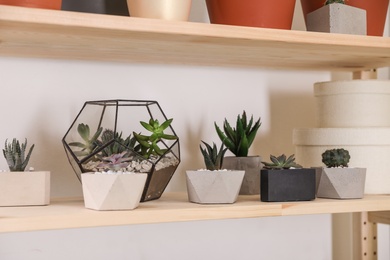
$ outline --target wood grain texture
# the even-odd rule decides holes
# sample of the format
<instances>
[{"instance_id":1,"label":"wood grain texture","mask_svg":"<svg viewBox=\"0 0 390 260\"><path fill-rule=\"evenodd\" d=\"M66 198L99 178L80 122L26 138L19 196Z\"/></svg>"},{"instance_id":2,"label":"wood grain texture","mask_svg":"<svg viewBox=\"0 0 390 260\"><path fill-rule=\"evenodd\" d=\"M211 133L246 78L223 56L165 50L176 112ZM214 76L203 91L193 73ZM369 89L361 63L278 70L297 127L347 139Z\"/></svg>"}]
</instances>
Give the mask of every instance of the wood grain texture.
<instances>
[{"instance_id":1,"label":"wood grain texture","mask_svg":"<svg viewBox=\"0 0 390 260\"><path fill-rule=\"evenodd\" d=\"M37 9L0 5L0 55L4 56L83 60L174 64L183 65L250 67L259 68L305 70L335 70L358 71L390 66L390 39L382 37L347 35L270 29L185 22L177 22L148 19Z\"/></svg>"},{"instance_id":2,"label":"wood grain texture","mask_svg":"<svg viewBox=\"0 0 390 260\"><path fill-rule=\"evenodd\" d=\"M188 202L187 193L166 193L158 200L141 203L137 209L128 211L95 211L84 208L83 200L77 199L52 199L52 203L48 206L26 207L0 207L0 232L17 232L41 230L110 226L159 223L206 220L213 220L278 216L337 213L369 211L390 211L390 195L367 195L364 199L352 200L339 200L321 199L305 202L271 203L260 202L258 195L240 196L235 204L200 205Z\"/></svg>"}]
</instances>

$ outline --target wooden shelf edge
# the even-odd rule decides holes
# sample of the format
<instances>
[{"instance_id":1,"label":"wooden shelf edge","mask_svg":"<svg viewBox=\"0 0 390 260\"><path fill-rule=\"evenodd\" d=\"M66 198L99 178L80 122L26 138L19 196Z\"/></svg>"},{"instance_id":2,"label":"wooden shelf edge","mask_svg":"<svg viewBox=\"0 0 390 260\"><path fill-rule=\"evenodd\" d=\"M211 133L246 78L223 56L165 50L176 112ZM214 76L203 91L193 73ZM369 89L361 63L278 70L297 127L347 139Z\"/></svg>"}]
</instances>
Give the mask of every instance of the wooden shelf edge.
<instances>
[{"instance_id":1,"label":"wooden shelf edge","mask_svg":"<svg viewBox=\"0 0 390 260\"><path fill-rule=\"evenodd\" d=\"M59 229L80 228L126 225L192 221L234 219L285 216L319 214L326 214L352 212L390 211L390 195L367 195L364 199L356 200L339 200L317 199L313 201L305 202L271 203L260 202L259 196L239 196L238 201L234 204L201 205L188 202L186 193L168 193L158 200L142 203L137 209L129 211L95 211L84 208L83 202L78 199L71 199L53 200L49 206L33 207L0 207L0 233Z\"/></svg>"}]
</instances>

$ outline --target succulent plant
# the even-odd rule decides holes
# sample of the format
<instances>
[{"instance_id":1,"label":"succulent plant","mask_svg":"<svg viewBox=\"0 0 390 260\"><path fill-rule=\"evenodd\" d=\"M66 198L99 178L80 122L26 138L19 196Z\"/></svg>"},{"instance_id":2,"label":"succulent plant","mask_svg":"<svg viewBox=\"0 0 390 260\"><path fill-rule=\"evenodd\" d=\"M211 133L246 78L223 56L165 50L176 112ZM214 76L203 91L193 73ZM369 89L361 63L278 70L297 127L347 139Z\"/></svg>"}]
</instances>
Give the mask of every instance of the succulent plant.
<instances>
[{"instance_id":1,"label":"succulent plant","mask_svg":"<svg viewBox=\"0 0 390 260\"><path fill-rule=\"evenodd\" d=\"M212 171L221 169L223 162L224 154L226 153L227 149L228 148L224 148L224 144L222 143L219 151L215 143L214 142L212 147L207 143L203 141L202 142L206 147L204 150L200 144L200 149L202 154L204 158L205 165L207 170L211 170Z\"/></svg>"},{"instance_id":2,"label":"succulent plant","mask_svg":"<svg viewBox=\"0 0 390 260\"><path fill-rule=\"evenodd\" d=\"M283 154L277 157L273 155L270 155L270 157L271 163L265 162L261 162L264 164L264 168L267 169L281 169L298 168L302 168L302 166L296 163L295 160L294 154L289 156L288 159L285 154Z\"/></svg>"},{"instance_id":3,"label":"succulent plant","mask_svg":"<svg viewBox=\"0 0 390 260\"><path fill-rule=\"evenodd\" d=\"M261 126L260 117L253 125L253 117L252 115L248 123L246 113L244 110L242 116L238 115L236 122L236 127L233 129L225 118L223 126L223 132L215 122L215 128L219 137L223 143L232 153L238 157L244 157L248 156L249 149L253 142L258 130Z\"/></svg>"},{"instance_id":4,"label":"succulent plant","mask_svg":"<svg viewBox=\"0 0 390 260\"><path fill-rule=\"evenodd\" d=\"M128 158L129 152L125 151L122 152L117 154L113 154L107 157L103 157L101 160L103 161L96 167L99 169L105 171L111 170L112 171L119 171L128 167L132 159L133 158L129 157Z\"/></svg>"},{"instance_id":5,"label":"succulent plant","mask_svg":"<svg viewBox=\"0 0 390 260\"><path fill-rule=\"evenodd\" d=\"M136 143L136 139L130 135L125 139L122 138L122 133L115 133L113 130L109 129L105 129L102 133L101 137L101 141L97 141L99 146L102 146L113 140L115 140L116 141L106 147L102 150L102 156L106 157L110 156L114 154L119 154L125 151L134 150L134 147Z\"/></svg>"},{"instance_id":6,"label":"succulent plant","mask_svg":"<svg viewBox=\"0 0 390 260\"><path fill-rule=\"evenodd\" d=\"M348 167L348 164L350 160L350 155L348 151L342 148L338 149L330 149L325 151L322 155L322 161L326 166L330 168L333 167Z\"/></svg>"},{"instance_id":7,"label":"succulent plant","mask_svg":"<svg viewBox=\"0 0 390 260\"><path fill-rule=\"evenodd\" d=\"M98 145L97 141L99 137L102 132L103 128L101 127L94 133L92 137L90 135L90 129L88 125L86 124L80 123L78 126L77 130L79 134L84 141L84 143L78 142L73 142L69 143L69 146L74 146L82 149L79 151L74 151L75 156L86 156L90 154L95 150Z\"/></svg>"},{"instance_id":8,"label":"succulent plant","mask_svg":"<svg viewBox=\"0 0 390 260\"><path fill-rule=\"evenodd\" d=\"M3 154L6 160L9 167L10 171L24 171L27 165L33 150L34 146L34 144L31 146L26 156L25 155L27 144L27 139L25 139L25 141L21 146L18 140L14 138L12 142L13 143L7 143L7 139L5 142L5 147L3 150Z\"/></svg>"},{"instance_id":9,"label":"succulent plant","mask_svg":"<svg viewBox=\"0 0 390 260\"><path fill-rule=\"evenodd\" d=\"M138 142L140 146L136 146L136 150L139 150L141 155L145 158L149 159L151 155L155 155L162 156L168 149L163 149L159 147L158 143L164 139L169 140L176 140L177 138L176 136L163 133L165 132L163 131L169 127L173 119L166 120L161 125L157 119L153 119L151 118L148 123L141 121L141 124L144 128L153 133L149 136L143 135L133 132L134 137Z\"/></svg>"},{"instance_id":10,"label":"succulent plant","mask_svg":"<svg viewBox=\"0 0 390 260\"><path fill-rule=\"evenodd\" d=\"M345 4L345 0L325 0L327 1L323 4L326 5L333 4L334 3Z\"/></svg>"}]
</instances>

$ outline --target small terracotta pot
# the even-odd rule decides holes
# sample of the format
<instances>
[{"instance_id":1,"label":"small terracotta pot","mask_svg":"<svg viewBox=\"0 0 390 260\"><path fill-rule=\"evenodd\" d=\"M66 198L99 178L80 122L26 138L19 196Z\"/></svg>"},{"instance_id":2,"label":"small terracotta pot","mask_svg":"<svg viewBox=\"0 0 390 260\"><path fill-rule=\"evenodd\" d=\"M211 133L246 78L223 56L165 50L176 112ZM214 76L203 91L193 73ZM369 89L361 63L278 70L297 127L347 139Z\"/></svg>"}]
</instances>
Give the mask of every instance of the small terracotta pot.
<instances>
[{"instance_id":1,"label":"small terracotta pot","mask_svg":"<svg viewBox=\"0 0 390 260\"><path fill-rule=\"evenodd\" d=\"M376 36L383 36L383 33L389 4L389 0L374 0L376 1L370 0L346 0L346 4L352 6L366 10L367 14L367 35ZM324 5L325 0L301 0L301 4L305 20L307 14L319 8Z\"/></svg>"},{"instance_id":2,"label":"small terracotta pot","mask_svg":"<svg viewBox=\"0 0 390 260\"><path fill-rule=\"evenodd\" d=\"M26 7L38 8L49 9L60 10L61 8L62 0L0 0L0 4L3 5L21 6Z\"/></svg>"},{"instance_id":3,"label":"small terracotta pot","mask_svg":"<svg viewBox=\"0 0 390 260\"><path fill-rule=\"evenodd\" d=\"M217 0L206 0L207 7L211 23L233 25L247 26L282 29L291 29L295 5L296 0Z\"/></svg>"},{"instance_id":4,"label":"small terracotta pot","mask_svg":"<svg viewBox=\"0 0 390 260\"><path fill-rule=\"evenodd\" d=\"M154 18L159 19L181 21L187 21L189 18L192 0L127 0L127 4L129 9L130 16L133 17Z\"/></svg>"}]
</instances>

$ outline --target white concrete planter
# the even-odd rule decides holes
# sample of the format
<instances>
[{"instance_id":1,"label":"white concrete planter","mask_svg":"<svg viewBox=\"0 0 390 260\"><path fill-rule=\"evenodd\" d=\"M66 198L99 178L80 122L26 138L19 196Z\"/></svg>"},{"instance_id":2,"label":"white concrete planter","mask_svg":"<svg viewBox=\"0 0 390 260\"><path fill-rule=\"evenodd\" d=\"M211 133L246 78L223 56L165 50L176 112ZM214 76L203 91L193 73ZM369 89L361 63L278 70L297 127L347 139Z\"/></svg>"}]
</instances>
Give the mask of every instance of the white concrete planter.
<instances>
[{"instance_id":1,"label":"white concrete planter","mask_svg":"<svg viewBox=\"0 0 390 260\"><path fill-rule=\"evenodd\" d=\"M356 199L363 198L365 185L366 172L366 168L322 168L317 194L317 197L321 198L342 199Z\"/></svg>"},{"instance_id":2,"label":"white concrete planter","mask_svg":"<svg viewBox=\"0 0 390 260\"><path fill-rule=\"evenodd\" d=\"M390 173L389 175L390 161L388 158L390 157L390 128L308 128L306 129L294 129L293 136L293 143L295 146L295 151L296 159L305 167L322 167L322 154L325 150L335 148L342 148L346 149L350 152L351 158L349 165L350 167L367 168L365 190L365 194L390 194Z\"/></svg>"},{"instance_id":3,"label":"white concrete planter","mask_svg":"<svg viewBox=\"0 0 390 260\"><path fill-rule=\"evenodd\" d=\"M215 204L232 203L236 202L239 192L244 176L245 171L186 171L186 179L188 195L189 202L204 204Z\"/></svg>"},{"instance_id":4,"label":"white concrete planter","mask_svg":"<svg viewBox=\"0 0 390 260\"><path fill-rule=\"evenodd\" d=\"M33 172L10 172L0 173L0 206L29 206L48 205L50 202L50 172L46 171L35 171Z\"/></svg>"},{"instance_id":5,"label":"white concrete planter","mask_svg":"<svg viewBox=\"0 0 390 260\"><path fill-rule=\"evenodd\" d=\"M308 14L307 15L306 20L307 30L312 31L332 33L350 34L363 35L367 35L366 10L360 9L352 6L341 4L329 4L331 5L326 5Z\"/></svg>"},{"instance_id":6,"label":"white concrete planter","mask_svg":"<svg viewBox=\"0 0 390 260\"><path fill-rule=\"evenodd\" d=\"M129 210L137 208L140 202L142 193L146 182L147 174L143 173L131 174L105 174L81 173L84 202L86 208L97 210Z\"/></svg>"},{"instance_id":7,"label":"white concrete planter","mask_svg":"<svg viewBox=\"0 0 390 260\"><path fill-rule=\"evenodd\" d=\"M390 81L370 80L352 80L348 81L340 81L316 83L314 86L314 94L316 99L318 127L390 127Z\"/></svg>"},{"instance_id":8,"label":"white concrete planter","mask_svg":"<svg viewBox=\"0 0 390 260\"><path fill-rule=\"evenodd\" d=\"M130 16L133 17L152 18L169 20L182 21L188 21L190 13L191 6L192 0L127 0L127 4L129 9Z\"/></svg>"}]
</instances>

